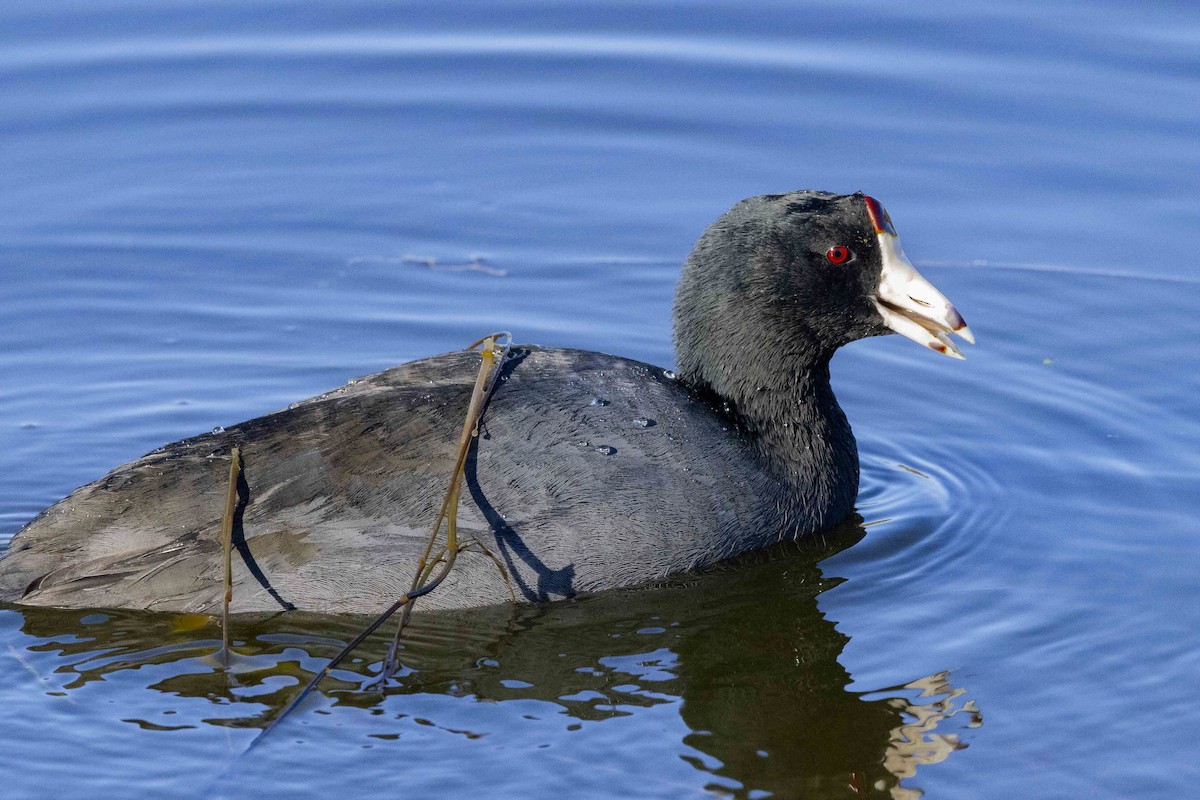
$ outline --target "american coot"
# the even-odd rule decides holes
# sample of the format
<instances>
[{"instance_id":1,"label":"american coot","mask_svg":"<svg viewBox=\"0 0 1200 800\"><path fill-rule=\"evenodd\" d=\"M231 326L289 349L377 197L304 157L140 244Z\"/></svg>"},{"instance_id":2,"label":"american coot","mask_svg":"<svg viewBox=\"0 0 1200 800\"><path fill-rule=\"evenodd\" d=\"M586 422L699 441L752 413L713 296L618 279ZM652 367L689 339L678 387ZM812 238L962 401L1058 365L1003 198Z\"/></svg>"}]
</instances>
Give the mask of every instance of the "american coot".
<instances>
[{"instance_id":1,"label":"american coot","mask_svg":"<svg viewBox=\"0 0 1200 800\"><path fill-rule=\"evenodd\" d=\"M568 349L514 348L470 451L459 513L459 538L470 543L444 584L421 602L423 608L479 606L519 598L537 602L647 581L832 526L852 513L858 485L858 459L852 431L830 388L829 363L835 349L853 340L894 331L949 356L962 357L947 335L973 339L959 312L906 260L887 212L871 197L802 191L744 199L704 232L684 266L673 309L677 374L617 356ZM232 447L240 446L244 462L235 526L234 611L376 612L407 590L454 465L458 434L480 363L478 353L457 352L408 363L243 424L170 444L107 474L41 513L18 534L0 565L0 599L28 604L212 612L222 601L219 526Z\"/></svg>"}]
</instances>

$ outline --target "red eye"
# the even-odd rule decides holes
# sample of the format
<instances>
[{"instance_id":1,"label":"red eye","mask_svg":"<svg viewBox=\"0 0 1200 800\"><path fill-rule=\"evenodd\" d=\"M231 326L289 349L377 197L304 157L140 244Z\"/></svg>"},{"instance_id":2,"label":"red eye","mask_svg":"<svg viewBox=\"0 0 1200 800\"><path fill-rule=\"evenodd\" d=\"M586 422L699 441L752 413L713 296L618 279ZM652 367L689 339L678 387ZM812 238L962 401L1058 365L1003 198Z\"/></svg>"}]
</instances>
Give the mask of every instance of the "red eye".
<instances>
[{"instance_id":1,"label":"red eye","mask_svg":"<svg viewBox=\"0 0 1200 800\"><path fill-rule=\"evenodd\" d=\"M840 265L849 261L853 254L847 247L838 245L830 248L826 254L828 261L836 265Z\"/></svg>"}]
</instances>

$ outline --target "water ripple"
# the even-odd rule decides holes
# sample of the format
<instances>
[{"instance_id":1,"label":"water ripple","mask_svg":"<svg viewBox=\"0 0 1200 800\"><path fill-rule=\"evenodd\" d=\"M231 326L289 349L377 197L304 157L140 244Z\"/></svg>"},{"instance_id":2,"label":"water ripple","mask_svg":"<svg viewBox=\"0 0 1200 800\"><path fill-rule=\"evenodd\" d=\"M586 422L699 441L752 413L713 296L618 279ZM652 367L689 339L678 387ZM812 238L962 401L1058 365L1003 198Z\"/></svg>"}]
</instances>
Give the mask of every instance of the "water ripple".
<instances>
[{"instance_id":1,"label":"water ripple","mask_svg":"<svg viewBox=\"0 0 1200 800\"><path fill-rule=\"evenodd\" d=\"M506 35L502 33L477 34L392 36L381 35L233 36L147 39L104 42L73 42L67 46L8 47L0 58L0 69L19 70L106 65L160 64L233 57L293 57L500 56L590 58L602 57L625 62L633 60L715 63L752 69L771 68L853 71L858 74L876 74L878 47L848 47L842 44L808 42L804 44L712 38L646 37L562 33L554 35ZM938 69L952 68L985 74L991 68L975 59L918 49L900 52L890 47L891 58L912 66L913 60L929 68L919 72L934 76Z\"/></svg>"},{"instance_id":2,"label":"water ripple","mask_svg":"<svg viewBox=\"0 0 1200 800\"><path fill-rule=\"evenodd\" d=\"M920 260L921 267L1015 271L1108 278L1138 282L1147 281L1187 284L1200 284L1200 277L1188 275L1157 273L1151 271L1089 268L1050 263L995 261L980 259L971 261L939 260Z\"/></svg>"}]
</instances>

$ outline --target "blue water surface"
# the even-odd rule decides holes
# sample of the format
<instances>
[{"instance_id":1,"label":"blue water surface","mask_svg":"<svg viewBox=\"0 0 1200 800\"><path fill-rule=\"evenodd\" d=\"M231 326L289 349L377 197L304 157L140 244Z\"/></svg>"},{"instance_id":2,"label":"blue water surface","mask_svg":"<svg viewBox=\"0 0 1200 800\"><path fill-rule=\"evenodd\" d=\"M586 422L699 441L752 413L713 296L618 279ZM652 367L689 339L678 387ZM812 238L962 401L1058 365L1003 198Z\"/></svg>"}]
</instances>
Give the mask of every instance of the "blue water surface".
<instances>
[{"instance_id":1,"label":"blue water surface","mask_svg":"<svg viewBox=\"0 0 1200 800\"><path fill-rule=\"evenodd\" d=\"M1199 676L1200 318L1200 8L1191 3L1039 2L569 3L56 2L0 4L0 543L70 490L166 442L259 415L405 360L462 347L491 330L512 330L519 341L607 351L670 367L670 305L680 263L705 225L742 196L801 188L868 192L886 203L912 259L961 309L980 339L960 365L895 336L852 344L834 360L835 386L857 433L863 464L862 527L646 590L610 593L552 606L417 617L400 677L382 693L368 687L387 642L373 640L315 698L246 752L262 728L361 622L287 615L234 628L242 660L232 676L216 671L209 657L220 633L208 620L126 612L0 608L0 767L7 797L622 797L1179 798L1197 793Z\"/></svg>"}]
</instances>

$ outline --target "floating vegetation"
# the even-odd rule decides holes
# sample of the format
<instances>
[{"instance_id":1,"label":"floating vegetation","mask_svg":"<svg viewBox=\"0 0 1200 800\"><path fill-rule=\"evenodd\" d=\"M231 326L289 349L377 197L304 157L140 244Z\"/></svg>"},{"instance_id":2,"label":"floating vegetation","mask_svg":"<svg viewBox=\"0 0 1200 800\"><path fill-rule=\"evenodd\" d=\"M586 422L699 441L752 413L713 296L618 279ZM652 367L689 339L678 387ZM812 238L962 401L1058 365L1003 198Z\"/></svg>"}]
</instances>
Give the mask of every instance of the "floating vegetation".
<instances>
[{"instance_id":1,"label":"floating vegetation","mask_svg":"<svg viewBox=\"0 0 1200 800\"><path fill-rule=\"evenodd\" d=\"M434 257L407 255L397 257L375 256L360 256L349 259L349 264L364 263L399 264L416 266L435 271L448 272L479 272L494 277L506 277L507 271L489 264L483 255L471 255L467 261L444 262Z\"/></svg>"}]
</instances>

